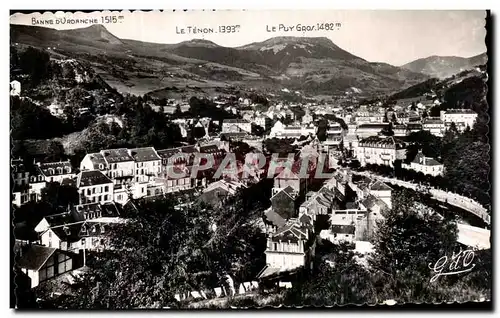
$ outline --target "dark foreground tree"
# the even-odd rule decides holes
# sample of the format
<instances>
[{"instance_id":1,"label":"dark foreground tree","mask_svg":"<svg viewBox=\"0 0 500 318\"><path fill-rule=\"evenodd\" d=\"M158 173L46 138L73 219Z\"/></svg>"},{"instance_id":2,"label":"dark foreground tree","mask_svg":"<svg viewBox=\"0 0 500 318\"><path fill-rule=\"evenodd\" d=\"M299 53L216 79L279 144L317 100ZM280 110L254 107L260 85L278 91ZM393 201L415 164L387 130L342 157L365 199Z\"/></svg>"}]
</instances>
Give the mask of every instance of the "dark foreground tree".
<instances>
[{"instance_id":1,"label":"dark foreground tree","mask_svg":"<svg viewBox=\"0 0 500 318\"><path fill-rule=\"evenodd\" d=\"M226 273L233 277L241 274L245 266L255 260L255 241L261 234L256 228L244 222L244 203L239 201L228 207L218 210L203 205L191 205L175 208L178 201L174 198L164 198L153 201L135 201L128 210L130 217L126 223L111 228L109 248L105 252L88 258L89 272L78 281L74 292L75 296L56 303L56 307L69 308L108 308L113 309L136 308L159 308L179 305L173 296L178 293L211 289L220 285L221 279ZM259 255L264 251L258 250Z\"/></svg>"}]
</instances>

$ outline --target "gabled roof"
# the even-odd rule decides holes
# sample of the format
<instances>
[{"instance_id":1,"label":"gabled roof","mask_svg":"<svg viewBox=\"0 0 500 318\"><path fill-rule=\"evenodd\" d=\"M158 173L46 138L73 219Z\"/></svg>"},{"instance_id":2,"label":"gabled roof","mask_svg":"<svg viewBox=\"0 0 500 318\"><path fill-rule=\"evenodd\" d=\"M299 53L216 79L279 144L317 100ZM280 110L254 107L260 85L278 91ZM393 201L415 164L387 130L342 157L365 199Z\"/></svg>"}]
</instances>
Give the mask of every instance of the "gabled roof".
<instances>
[{"instance_id":1,"label":"gabled roof","mask_svg":"<svg viewBox=\"0 0 500 318\"><path fill-rule=\"evenodd\" d=\"M370 185L370 190L379 191L391 191L392 189L392 188L383 182L379 180L377 180Z\"/></svg>"},{"instance_id":2,"label":"gabled roof","mask_svg":"<svg viewBox=\"0 0 500 318\"><path fill-rule=\"evenodd\" d=\"M54 162L42 163L38 163L42 172L45 176L51 176L64 175L72 172L72 167L70 161L68 160L69 161ZM69 172L67 172L67 169L69 169Z\"/></svg>"},{"instance_id":3,"label":"gabled roof","mask_svg":"<svg viewBox=\"0 0 500 318\"><path fill-rule=\"evenodd\" d=\"M113 149L101 150L101 153L105 160L109 163L117 163L121 162L134 161L134 158L128 153L128 149L124 148L120 148L118 149Z\"/></svg>"},{"instance_id":4,"label":"gabled roof","mask_svg":"<svg viewBox=\"0 0 500 318\"><path fill-rule=\"evenodd\" d=\"M129 152L136 162L144 162L157 160L161 160L161 159L158 155L153 147L143 147L145 148L141 148L129 149Z\"/></svg>"},{"instance_id":5,"label":"gabled roof","mask_svg":"<svg viewBox=\"0 0 500 318\"><path fill-rule=\"evenodd\" d=\"M476 112L470 109L449 109L445 111L445 114L477 114Z\"/></svg>"},{"instance_id":6,"label":"gabled roof","mask_svg":"<svg viewBox=\"0 0 500 318\"><path fill-rule=\"evenodd\" d=\"M123 213L122 209L123 209L121 205L119 205L114 202L110 202L100 205L102 212L102 216L105 217L118 217L122 215Z\"/></svg>"},{"instance_id":7,"label":"gabled roof","mask_svg":"<svg viewBox=\"0 0 500 318\"><path fill-rule=\"evenodd\" d=\"M223 124L246 124L251 123L245 119L224 119L223 122Z\"/></svg>"},{"instance_id":8,"label":"gabled roof","mask_svg":"<svg viewBox=\"0 0 500 318\"><path fill-rule=\"evenodd\" d=\"M379 198L373 195L368 195L367 197L360 202L364 207L368 209L372 209L374 206L378 206L382 209L387 209L388 207L386 203Z\"/></svg>"},{"instance_id":9,"label":"gabled roof","mask_svg":"<svg viewBox=\"0 0 500 318\"><path fill-rule=\"evenodd\" d=\"M78 188L83 187L90 186L113 183L111 179L104 175L101 171L97 170L91 170L87 171L81 171L77 178L77 186Z\"/></svg>"},{"instance_id":10,"label":"gabled roof","mask_svg":"<svg viewBox=\"0 0 500 318\"><path fill-rule=\"evenodd\" d=\"M48 260L52 256L56 250L56 248L51 248L43 246L37 245L31 245L28 249L16 263L20 268L38 271Z\"/></svg>"},{"instance_id":11,"label":"gabled roof","mask_svg":"<svg viewBox=\"0 0 500 318\"><path fill-rule=\"evenodd\" d=\"M269 222L273 224L273 225L277 227L281 227L285 225L287 220L282 217L272 209L267 209L269 210L265 211L264 215L268 221Z\"/></svg>"},{"instance_id":12,"label":"gabled roof","mask_svg":"<svg viewBox=\"0 0 500 318\"><path fill-rule=\"evenodd\" d=\"M412 162L413 163L421 165L428 166L443 165L437 161L433 158L429 157L425 157L421 151L419 151Z\"/></svg>"},{"instance_id":13,"label":"gabled roof","mask_svg":"<svg viewBox=\"0 0 500 318\"><path fill-rule=\"evenodd\" d=\"M290 223L285 225L280 228L273 234L272 239L274 241L278 241L278 240L295 242L299 240L303 240L307 239L307 229L303 229L298 227L300 226L296 223Z\"/></svg>"},{"instance_id":14,"label":"gabled roof","mask_svg":"<svg viewBox=\"0 0 500 318\"><path fill-rule=\"evenodd\" d=\"M282 195L284 194L288 196L291 200L295 200L295 199L297 195L295 191L291 186L287 186L287 187L278 192L271 197L271 200L276 196L279 194Z\"/></svg>"},{"instance_id":15,"label":"gabled roof","mask_svg":"<svg viewBox=\"0 0 500 318\"><path fill-rule=\"evenodd\" d=\"M94 166L94 168L98 168L100 164L105 165L106 165L106 162L102 154L100 153L92 153L88 155L90 159L90 160Z\"/></svg>"}]
</instances>

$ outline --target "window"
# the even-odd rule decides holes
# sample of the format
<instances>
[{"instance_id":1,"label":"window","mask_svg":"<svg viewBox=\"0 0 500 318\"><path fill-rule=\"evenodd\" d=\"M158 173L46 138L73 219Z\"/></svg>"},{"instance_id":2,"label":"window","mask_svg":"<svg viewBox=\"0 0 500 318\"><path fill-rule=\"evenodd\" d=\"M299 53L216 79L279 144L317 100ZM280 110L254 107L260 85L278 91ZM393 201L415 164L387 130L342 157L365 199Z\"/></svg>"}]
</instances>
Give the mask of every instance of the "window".
<instances>
[{"instance_id":1,"label":"window","mask_svg":"<svg viewBox=\"0 0 500 318\"><path fill-rule=\"evenodd\" d=\"M105 192L108 192L109 190L109 186L105 186L104 189Z\"/></svg>"},{"instance_id":2,"label":"window","mask_svg":"<svg viewBox=\"0 0 500 318\"><path fill-rule=\"evenodd\" d=\"M104 165L103 164L99 164L99 169L104 169Z\"/></svg>"},{"instance_id":3,"label":"window","mask_svg":"<svg viewBox=\"0 0 500 318\"><path fill-rule=\"evenodd\" d=\"M91 190L89 189L87 189L87 195L91 195Z\"/></svg>"},{"instance_id":4,"label":"window","mask_svg":"<svg viewBox=\"0 0 500 318\"><path fill-rule=\"evenodd\" d=\"M95 194L96 192L96 188L92 188L92 194Z\"/></svg>"}]
</instances>

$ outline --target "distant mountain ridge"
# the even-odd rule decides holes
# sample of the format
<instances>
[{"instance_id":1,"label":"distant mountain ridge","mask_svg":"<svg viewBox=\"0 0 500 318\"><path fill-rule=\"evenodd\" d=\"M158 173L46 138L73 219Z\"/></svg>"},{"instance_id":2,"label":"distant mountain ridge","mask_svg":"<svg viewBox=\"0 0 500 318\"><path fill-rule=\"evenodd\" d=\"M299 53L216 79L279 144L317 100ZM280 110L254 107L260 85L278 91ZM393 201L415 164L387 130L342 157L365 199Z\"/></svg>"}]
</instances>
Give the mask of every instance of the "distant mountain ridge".
<instances>
[{"instance_id":1,"label":"distant mountain ridge","mask_svg":"<svg viewBox=\"0 0 500 318\"><path fill-rule=\"evenodd\" d=\"M69 30L58 30L40 27L17 25L11 25L11 42L43 48L52 48L52 52L72 58L84 59L100 72L101 76L120 91L129 90L138 94L166 87L187 85L203 87L207 86L230 85L279 89L285 87L295 90L304 90L311 94L341 94L353 88L361 94L396 91L420 82L426 80L429 76L383 63L371 63L344 50L325 37L277 37L234 48L221 46L207 40L195 39L174 44L151 43L118 38L101 25Z\"/></svg>"},{"instance_id":2,"label":"distant mountain ridge","mask_svg":"<svg viewBox=\"0 0 500 318\"><path fill-rule=\"evenodd\" d=\"M401 67L414 72L417 72L438 78L443 79L466 70L471 69L478 65L486 64L487 60L487 53L484 53L468 58L453 56L432 56L425 58L418 59L409 63L405 64Z\"/></svg>"}]
</instances>

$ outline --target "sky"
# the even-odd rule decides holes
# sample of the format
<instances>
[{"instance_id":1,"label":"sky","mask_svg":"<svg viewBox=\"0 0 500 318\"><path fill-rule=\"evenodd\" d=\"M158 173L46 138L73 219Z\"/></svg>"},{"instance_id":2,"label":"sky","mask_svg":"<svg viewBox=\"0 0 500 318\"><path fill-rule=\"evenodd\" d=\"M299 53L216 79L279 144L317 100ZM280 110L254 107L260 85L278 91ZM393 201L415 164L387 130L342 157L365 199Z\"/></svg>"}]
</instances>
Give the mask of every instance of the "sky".
<instances>
[{"instance_id":1,"label":"sky","mask_svg":"<svg viewBox=\"0 0 500 318\"><path fill-rule=\"evenodd\" d=\"M277 36L296 36L327 37L344 50L372 62L384 62L398 66L417 59L434 55L470 57L486 51L485 38L486 34L485 23L486 11L422 11L404 11L382 10L365 11L355 10L288 10L244 11L240 10L224 11L198 11L134 12L124 11L84 13L72 13L16 14L10 17L10 23L17 24L34 25L32 20L52 20L54 24L56 18L77 19L96 19L118 38L160 43L176 43L197 38L209 40L223 46L234 47L265 40ZM223 25L239 25L236 33L193 34L188 32L188 27L209 28L216 30ZM320 23L341 23L341 27L331 30L297 31L297 25L313 25L317 28ZM91 26L92 20L88 23L40 25L58 29L70 29ZM273 27L281 25L294 26L294 30L269 32ZM103 16L117 16L117 23L102 23ZM186 33L180 34L182 28Z\"/></svg>"}]
</instances>

